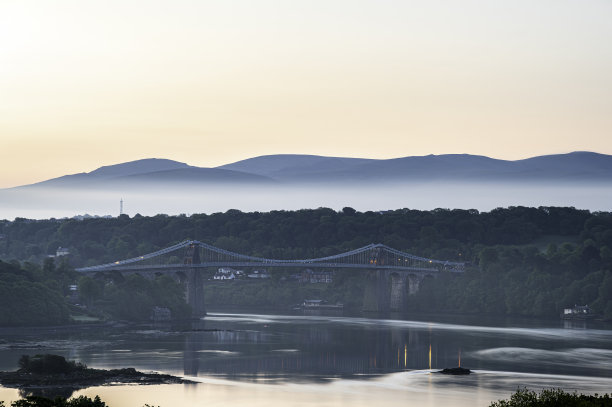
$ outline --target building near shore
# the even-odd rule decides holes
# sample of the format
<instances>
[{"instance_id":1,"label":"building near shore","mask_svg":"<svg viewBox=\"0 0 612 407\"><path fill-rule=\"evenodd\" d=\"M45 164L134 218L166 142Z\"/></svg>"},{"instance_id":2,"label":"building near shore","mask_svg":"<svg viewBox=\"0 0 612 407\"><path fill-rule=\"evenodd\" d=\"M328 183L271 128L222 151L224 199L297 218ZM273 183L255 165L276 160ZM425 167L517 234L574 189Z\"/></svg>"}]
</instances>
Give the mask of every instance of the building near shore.
<instances>
[{"instance_id":1,"label":"building near shore","mask_svg":"<svg viewBox=\"0 0 612 407\"><path fill-rule=\"evenodd\" d=\"M265 270L254 270L246 276L249 278L254 279L266 279L271 277L269 273Z\"/></svg>"},{"instance_id":2,"label":"building near shore","mask_svg":"<svg viewBox=\"0 0 612 407\"><path fill-rule=\"evenodd\" d=\"M303 270L299 277L298 281L301 283L321 283L328 284L333 282L333 272L329 271L315 271L311 269Z\"/></svg>"}]
</instances>

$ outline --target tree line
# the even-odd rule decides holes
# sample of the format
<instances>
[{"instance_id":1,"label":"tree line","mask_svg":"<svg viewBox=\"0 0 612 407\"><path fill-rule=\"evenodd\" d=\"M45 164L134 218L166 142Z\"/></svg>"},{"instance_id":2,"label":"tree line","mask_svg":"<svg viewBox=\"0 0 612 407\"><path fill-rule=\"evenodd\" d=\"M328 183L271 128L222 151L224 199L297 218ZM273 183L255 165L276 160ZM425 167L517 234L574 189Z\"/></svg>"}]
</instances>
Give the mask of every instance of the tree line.
<instances>
[{"instance_id":1,"label":"tree line","mask_svg":"<svg viewBox=\"0 0 612 407\"><path fill-rule=\"evenodd\" d=\"M32 220L17 218L13 221L0 221L0 258L36 262L48 255L53 255L58 247L68 247L71 252L71 262L75 267L91 265L142 255L187 239L196 239L232 251L270 258L302 258L330 255L364 246L370 243L381 243L422 256L453 260L475 260L478 253L474 251L475 245L524 245L546 235L579 236L587 219L605 215L572 208L545 207L535 208L520 207L500 208L490 211L437 209L430 211L404 209L380 212L358 212L348 207L340 211L324 208L297 211L245 212L232 210L222 213L171 216L161 215L149 217L138 215L131 217L124 215L114 218Z\"/></svg>"},{"instance_id":2,"label":"tree line","mask_svg":"<svg viewBox=\"0 0 612 407\"><path fill-rule=\"evenodd\" d=\"M612 318L612 213L558 207L518 207L500 208L489 211L439 209L428 211L404 209L380 212L359 212L347 207L340 211L324 208L297 211L245 212L230 210L223 213L170 216L121 216L114 218L29 220L18 218L13 221L0 221L0 258L36 264L61 246L70 249L70 264L75 267L99 264L137 256L157 250L187 239L196 239L227 250L260 257L296 259L328 256L376 242L424 257L468 262L468 271L462 275L446 276L424 281L418 294L409 300L408 309L447 312L482 313L509 315L554 316L564 307L576 304L588 304L597 311ZM237 305L251 302L277 304L280 295L285 302L297 295L279 279L268 282L284 289L274 290L263 287L238 285L216 292L217 297ZM336 281L326 289L328 296L353 302L357 307L362 286L359 277L338 272ZM117 304L118 287L98 286L88 281L90 298L100 303ZM125 288L123 296L137 286L144 298L156 291L155 282L129 281L131 288Z\"/></svg>"}]
</instances>

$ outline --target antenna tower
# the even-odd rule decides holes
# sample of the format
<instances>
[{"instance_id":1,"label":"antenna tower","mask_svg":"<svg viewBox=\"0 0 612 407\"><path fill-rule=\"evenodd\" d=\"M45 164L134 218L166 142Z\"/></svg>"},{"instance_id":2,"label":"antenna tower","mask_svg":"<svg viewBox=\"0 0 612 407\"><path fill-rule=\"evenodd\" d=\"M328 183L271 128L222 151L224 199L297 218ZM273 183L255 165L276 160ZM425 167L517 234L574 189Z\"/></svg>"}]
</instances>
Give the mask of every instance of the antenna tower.
<instances>
[{"instance_id":1,"label":"antenna tower","mask_svg":"<svg viewBox=\"0 0 612 407\"><path fill-rule=\"evenodd\" d=\"M121 216L123 213L123 200L121 197L120 204L120 211L119 215Z\"/></svg>"}]
</instances>

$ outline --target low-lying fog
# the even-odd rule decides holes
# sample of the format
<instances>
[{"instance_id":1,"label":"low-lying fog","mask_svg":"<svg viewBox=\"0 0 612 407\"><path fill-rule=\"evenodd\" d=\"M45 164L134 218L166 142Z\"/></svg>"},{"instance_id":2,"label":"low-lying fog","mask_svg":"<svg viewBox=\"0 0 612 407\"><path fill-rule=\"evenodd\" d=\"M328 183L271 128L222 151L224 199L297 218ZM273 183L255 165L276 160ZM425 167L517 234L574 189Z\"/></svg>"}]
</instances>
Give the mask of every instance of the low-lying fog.
<instances>
[{"instance_id":1,"label":"low-lying fog","mask_svg":"<svg viewBox=\"0 0 612 407\"><path fill-rule=\"evenodd\" d=\"M123 186L112 189L67 189L35 187L0 190L0 219L12 220L16 217L37 219L71 217L77 215L118 215L120 198L124 200L124 213L130 215L183 214L224 212L229 209L248 211L290 210L309 208L327 207L338 210L348 205L360 211L377 211L402 208L429 210L436 208L457 208L487 211L497 207L518 206L569 206L596 211L612 211L612 186L608 184L541 184L451 183L433 182L388 185L376 184L326 186L302 185L298 187L285 185L259 186L237 184L230 186L205 184L189 185Z\"/></svg>"}]
</instances>

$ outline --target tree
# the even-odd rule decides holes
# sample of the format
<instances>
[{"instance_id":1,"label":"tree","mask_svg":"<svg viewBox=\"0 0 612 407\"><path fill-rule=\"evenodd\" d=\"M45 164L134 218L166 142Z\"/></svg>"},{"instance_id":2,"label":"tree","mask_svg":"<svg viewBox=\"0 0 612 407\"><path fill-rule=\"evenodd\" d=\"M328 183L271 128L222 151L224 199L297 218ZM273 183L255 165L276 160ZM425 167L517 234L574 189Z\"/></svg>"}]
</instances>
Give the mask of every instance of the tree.
<instances>
[{"instance_id":1,"label":"tree","mask_svg":"<svg viewBox=\"0 0 612 407\"><path fill-rule=\"evenodd\" d=\"M102 297L103 293L103 285L88 276L84 276L79 279L78 285L79 293L80 298L84 301L86 305L90 308L92 307L94 302Z\"/></svg>"},{"instance_id":2,"label":"tree","mask_svg":"<svg viewBox=\"0 0 612 407\"><path fill-rule=\"evenodd\" d=\"M50 275L54 274L56 268L54 258L48 257L44 259L43 266L43 272L46 274Z\"/></svg>"},{"instance_id":3,"label":"tree","mask_svg":"<svg viewBox=\"0 0 612 407\"><path fill-rule=\"evenodd\" d=\"M345 207L343 208L342 209L342 213L345 215L349 216L353 216L356 214L356 210L350 207Z\"/></svg>"},{"instance_id":4,"label":"tree","mask_svg":"<svg viewBox=\"0 0 612 407\"><path fill-rule=\"evenodd\" d=\"M543 390L539 393L525 389L519 389L511 396L510 400L502 400L492 403L489 407L545 407L552 406L583 407L612 407L612 398L608 394L602 395L586 395L574 393L567 393L560 389L549 389Z\"/></svg>"}]
</instances>

